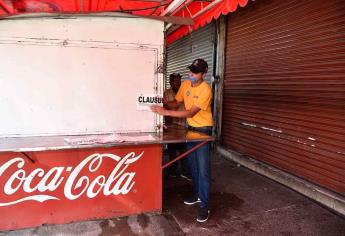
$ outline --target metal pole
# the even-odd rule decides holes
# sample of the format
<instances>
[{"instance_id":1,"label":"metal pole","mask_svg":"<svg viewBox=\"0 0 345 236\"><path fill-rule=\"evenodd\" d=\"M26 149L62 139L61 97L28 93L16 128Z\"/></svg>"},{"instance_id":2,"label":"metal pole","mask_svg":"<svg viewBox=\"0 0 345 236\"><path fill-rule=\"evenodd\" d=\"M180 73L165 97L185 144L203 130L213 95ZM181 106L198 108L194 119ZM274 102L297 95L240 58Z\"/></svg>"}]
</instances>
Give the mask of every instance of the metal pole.
<instances>
[{"instance_id":1,"label":"metal pole","mask_svg":"<svg viewBox=\"0 0 345 236\"><path fill-rule=\"evenodd\" d=\"M33 163L35 163L35 162L29 155L24 152L21 152L23 155Z\"/></svg>"},{"instance_id":2,"label":"metal pole","mask_svg":"<svg viewBox=\"0 0 345 236\"><path fill-rule=\"evenodd\" d=\"M186 156L190 153L196 150L207 143L208 143L208 141L204 141L200 143L187 151L179 156L173 160L169 162L162 166L162 170L163 169L169 166L182 158Z\"/></svg>"}]
</instances>

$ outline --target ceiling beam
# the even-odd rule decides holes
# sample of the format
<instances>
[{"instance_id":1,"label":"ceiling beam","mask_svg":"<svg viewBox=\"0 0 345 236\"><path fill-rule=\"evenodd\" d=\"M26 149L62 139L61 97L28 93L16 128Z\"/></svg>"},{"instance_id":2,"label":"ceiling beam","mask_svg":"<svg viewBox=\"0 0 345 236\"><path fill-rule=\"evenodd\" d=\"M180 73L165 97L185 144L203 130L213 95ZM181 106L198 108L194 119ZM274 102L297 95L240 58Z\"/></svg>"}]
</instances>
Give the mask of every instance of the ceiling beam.
<instances>
[{"instance_id":1,"label":"ceiling beam","mask_svg":"<svg viewBox=\"0 0 345 236\"><path fill-rule=\"evenodd\" d=\"M216 5L223 1L224 0L216 0L212 2L204 8L199 11L191 17L193 20L195 19L204 13L209 10ZM169 34L173 32L182 26L178 25L168 24L165 30L167 31L167 34Z\"/></svg>"},{"instance_id":2,"label":"ceiling beam","mask_svg":"<svg viewBox=\"0 0 345 236\"><path fill-rule=\"evenodd\" d=\"M215 0L204 8L199 11L194 15L191 17L194 19L201 15L212 8L213 7L223 1L224 0Z\"/></svg>"},{"instance_id":3,"label":"ceiling beam","mask_svg":"<svg viewBox=\"0 0 345 236\"><path fill-rule=\"evenodd\" d=\"M186 1L184 0L174 0L174 1L170 3L168 7L161 13L161 16L165 16L170 14L174 11Z\"/></svg>"},{"instance_id":4,"label":"ceiling beam","mask_svg":"<svg viewBox=\"0 0 345 236\"><path fill-rule=\"evenodd\" d=\"M186 2L182 4L171 13L170 15L173 15L177 13L194 1L195 0L187 0Z\"/></svg>"}]
</instances>

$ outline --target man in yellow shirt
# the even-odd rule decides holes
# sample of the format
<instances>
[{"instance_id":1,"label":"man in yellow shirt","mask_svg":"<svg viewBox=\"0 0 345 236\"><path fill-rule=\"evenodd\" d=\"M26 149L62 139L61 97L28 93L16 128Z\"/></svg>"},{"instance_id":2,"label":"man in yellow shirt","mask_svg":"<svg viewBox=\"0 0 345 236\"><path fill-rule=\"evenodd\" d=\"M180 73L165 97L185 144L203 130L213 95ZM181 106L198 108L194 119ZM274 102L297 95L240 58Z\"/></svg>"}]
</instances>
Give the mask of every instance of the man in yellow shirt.
<instances>
[{"instance_id":1,"label":"man in yellow shirt","mask_svg":"<svg viewBox=\"0 0 345 236\"><path fill-rule=\"evenodd\" d=\"M183 103L185 107L185 111L170 110L157 106L152 106L151 109L154 112L164 116L179 117L187 117L188 129L204 133L211 135L213 123L211 108L212 94L212 90L211 88L204 79L208 69L208 65L206 61L202 59L197 59L188 67L190 71L188 80L183 82L173 102L166 103L165 106L171 109L178 107L179 105ZM192 174L194 195L184 201L184 203L188 205L193 205L199 202L199 209L197 217L197 222L206 222L209 216L209 198L211 178L210 173L210 143L201 147L195 151L188 155L188 160L189 166ZM187 143L187 148L189 149L197 145L199 143Z\"/></svg>"}]
</instances>

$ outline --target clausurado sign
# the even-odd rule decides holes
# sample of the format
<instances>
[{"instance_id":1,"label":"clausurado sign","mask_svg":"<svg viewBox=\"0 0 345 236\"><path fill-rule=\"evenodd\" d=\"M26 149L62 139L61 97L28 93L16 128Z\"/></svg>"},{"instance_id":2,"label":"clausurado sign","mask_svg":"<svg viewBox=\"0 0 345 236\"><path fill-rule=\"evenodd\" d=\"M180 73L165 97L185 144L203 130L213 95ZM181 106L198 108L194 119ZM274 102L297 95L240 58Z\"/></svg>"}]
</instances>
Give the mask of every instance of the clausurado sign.
<instances>
[{"instance_id":1,"label":"clausurado sign","mask_svg":"<svg viewBox=\"0 0 345 236\"><path fill-rule=\"evenodd\" d=\"M159 95L155 94L141 94L137 96L137 110L146 111L150 111L150 106L155 105L163 106L163 97Z\"/></svg>"},{"instance_id":2,"label":"clausurado sign","mask_svg":"<svg viewBox=\"0 0 345 236\"><path fill-rule=\"evenodd\" d=\"M122 148L99 149L84 151L80 150L28 153L36 162L32 163L20 154L12 153L0 154L0 215L8 215L9 210L27 211L27 214L32 214L32 210L35 210L35 214L48 217L45 222L24 223L23 227L34 226L43 223L65 223L60 221L61 217L69 221L81 219L133 214L144 211L159 210L161 206L161 194L160 147L148 146L144 147ZM12 229L8 224L12 224L11 219L18 222L25 222L24 214L17 215L12 212L12 217L6 217L7 224L0 222L0 229ZM72 217L70 217L70 211L75 210ZM69 209L67 216L65 209Z\"/></svg>"}]
</instances>

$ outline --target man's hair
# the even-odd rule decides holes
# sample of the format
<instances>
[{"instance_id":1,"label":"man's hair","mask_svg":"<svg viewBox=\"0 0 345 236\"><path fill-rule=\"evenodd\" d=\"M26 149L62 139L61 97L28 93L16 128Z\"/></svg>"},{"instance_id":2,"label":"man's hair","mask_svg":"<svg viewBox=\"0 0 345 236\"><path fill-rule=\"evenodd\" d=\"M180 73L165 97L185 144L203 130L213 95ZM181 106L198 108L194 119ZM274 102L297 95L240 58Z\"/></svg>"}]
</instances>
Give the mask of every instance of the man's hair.
<instances>
[{"instance_id":1,"label":"man's hair","mask_svg":"<svg viewBox=\"0 0 345 236\"><path fill-rule=\"evenodd\" d=\"M178 73L172 73L171 75L170 73L169 80L169 81L174 80L172 79L177 78L181 79L183 77Z\"/></svg>"}]
</instances>

